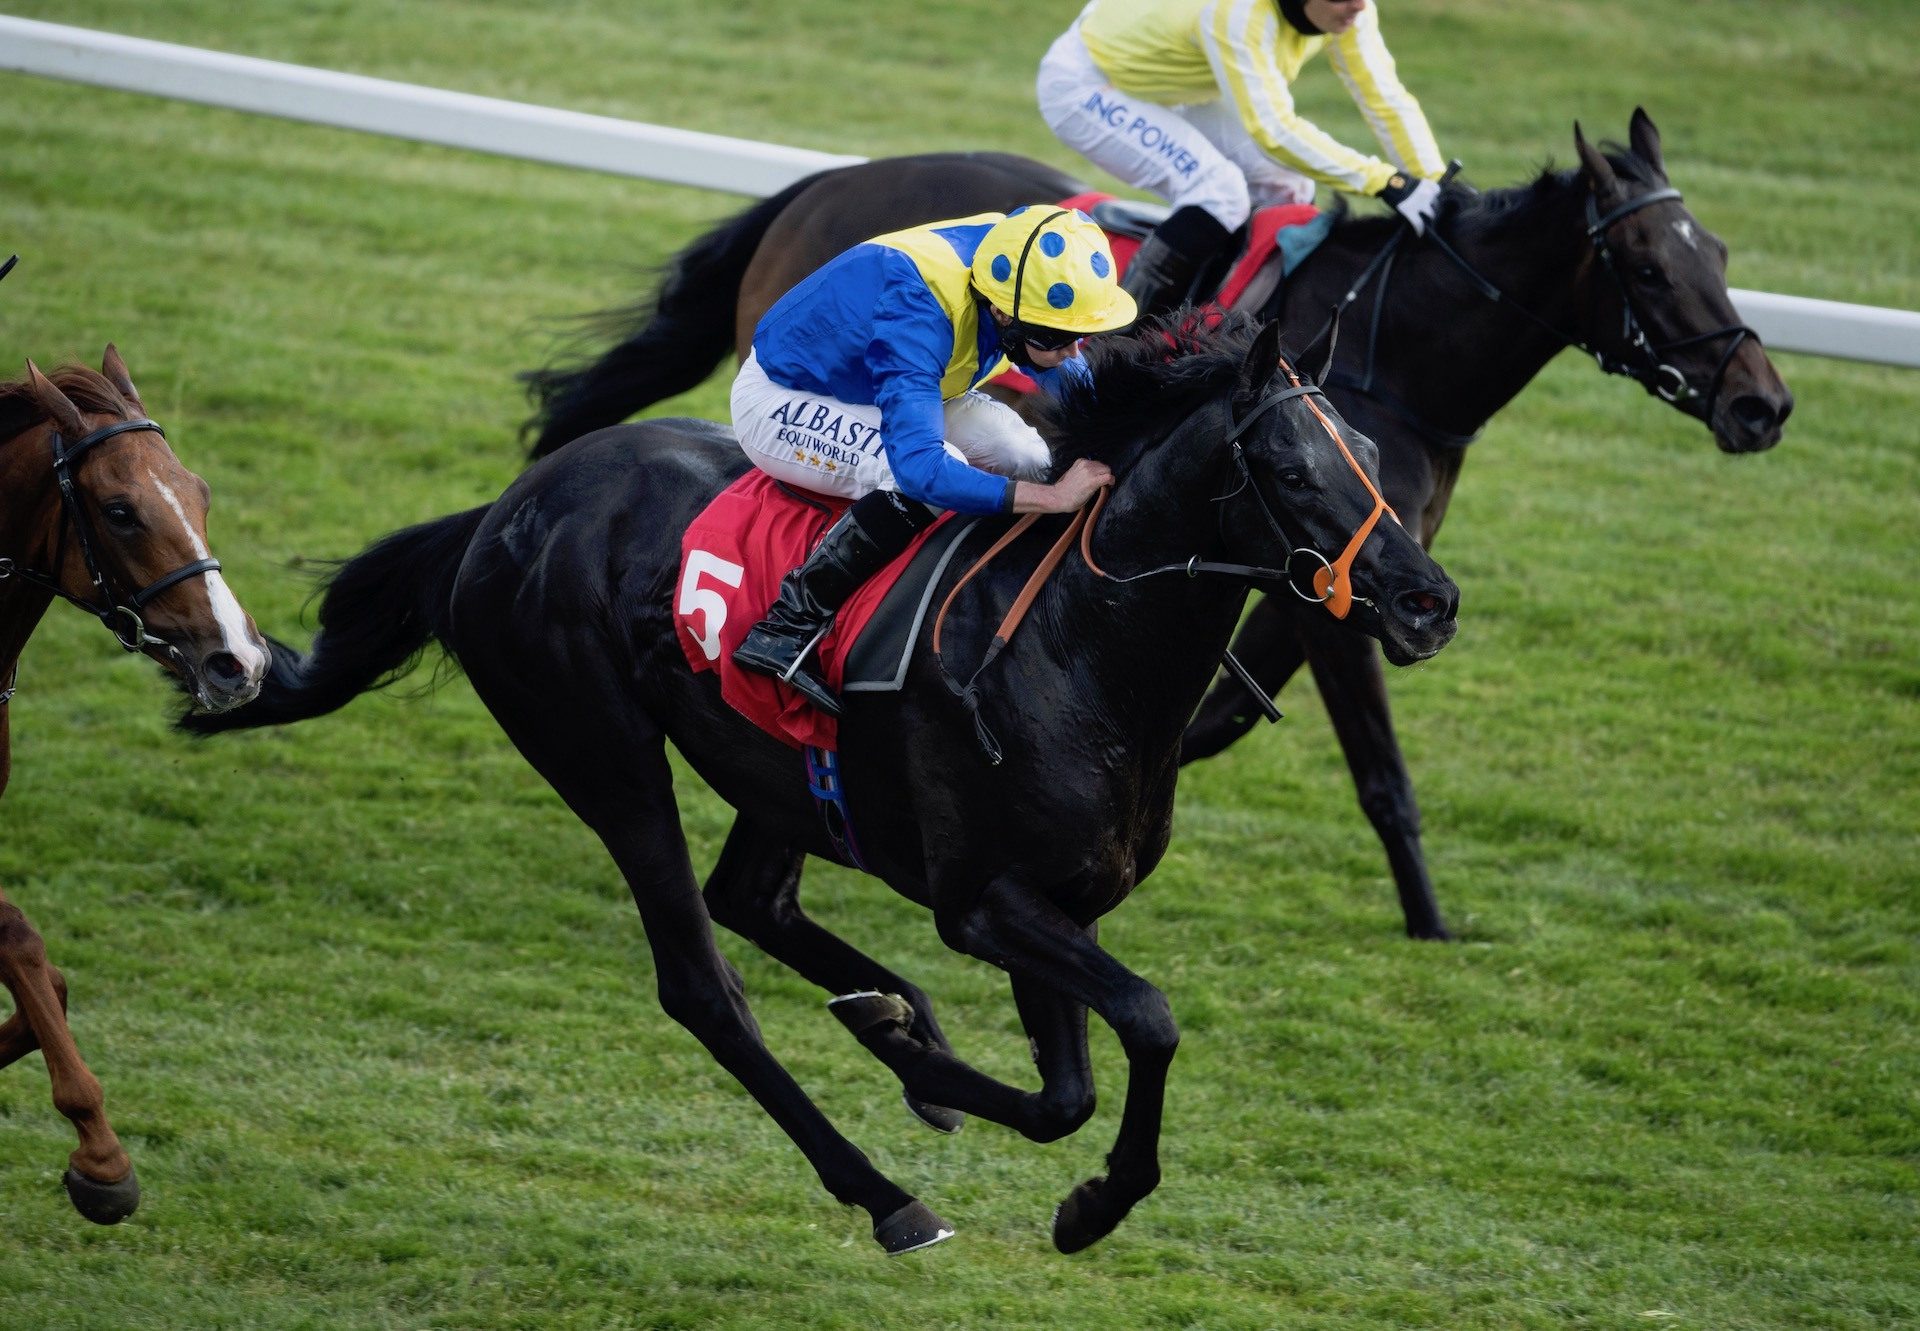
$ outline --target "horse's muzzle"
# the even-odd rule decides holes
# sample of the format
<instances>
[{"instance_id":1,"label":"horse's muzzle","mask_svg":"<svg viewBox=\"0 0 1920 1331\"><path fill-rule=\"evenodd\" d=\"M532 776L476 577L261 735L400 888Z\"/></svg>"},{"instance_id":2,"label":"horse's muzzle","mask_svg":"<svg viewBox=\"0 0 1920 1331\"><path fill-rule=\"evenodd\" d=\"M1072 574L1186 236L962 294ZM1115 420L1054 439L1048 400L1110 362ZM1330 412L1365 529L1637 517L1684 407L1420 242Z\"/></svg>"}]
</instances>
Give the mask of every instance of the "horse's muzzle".
<instances>
[{"instance_id":1,"label":"horse's muzzle","mask_svg":"<svg viewBox=\"0 0 1920 1331\"><path fill-rule=\"evenodd\" d=\"M1443 575L1422 586L1400 591L1389 598L1381 608L1381 641L1386 658L1395 666L1404 666L1431 658L1451 641L1457 631L1458 587Z\"/></svg>"}]
</instances>

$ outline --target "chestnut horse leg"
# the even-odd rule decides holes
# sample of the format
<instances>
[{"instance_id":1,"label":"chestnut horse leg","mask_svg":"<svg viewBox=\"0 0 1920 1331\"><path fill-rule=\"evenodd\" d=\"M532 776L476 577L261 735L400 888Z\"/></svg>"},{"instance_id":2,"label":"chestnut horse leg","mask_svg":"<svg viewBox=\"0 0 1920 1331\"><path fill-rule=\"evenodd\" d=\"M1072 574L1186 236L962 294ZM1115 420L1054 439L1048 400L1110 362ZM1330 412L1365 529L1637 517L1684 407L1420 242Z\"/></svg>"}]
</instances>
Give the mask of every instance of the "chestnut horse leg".
<instances>
[{"instance_id":1,"label":"chestnut horse leg","mask_svg":"<svg viewBox=\"0 0 1920 1331\"><path fill-rule=\"evenodd\" d=\"M101 1224L114 1224L132 1214L139 1201L139 1189L130 1162L105 1115L102 1087L80 1056L65 1019L66 984L59 971L48 963L43 941L24 915L0 892L0 980L13 996L16 1011L0 1028L0 1068L12 1063L38 1047L42 1052L51 1083L54 1106L73 1122L80 1141L64 1179L72 1202L85 1218Z\"/></svg>"}]
</instances>

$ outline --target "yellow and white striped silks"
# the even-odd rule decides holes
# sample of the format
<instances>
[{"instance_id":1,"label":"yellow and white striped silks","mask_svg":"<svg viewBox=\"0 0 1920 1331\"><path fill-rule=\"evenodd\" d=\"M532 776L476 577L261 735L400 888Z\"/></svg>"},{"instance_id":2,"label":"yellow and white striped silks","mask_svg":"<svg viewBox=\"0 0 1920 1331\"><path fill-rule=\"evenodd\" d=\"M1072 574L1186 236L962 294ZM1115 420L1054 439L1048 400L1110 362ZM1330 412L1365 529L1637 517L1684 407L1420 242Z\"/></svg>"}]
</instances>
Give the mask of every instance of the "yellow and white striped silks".
<instances>
[{"instance_id":1,"label":"yellow and white striped silks","mask_svg":"<svg viewBox=\"0 0 1920 1331\"><path fill-rule=\"evenodd\" d=\"M1260 148L1283 163L1325 184L1361 194L1377 194L1397 168L1434 179L1444 171L1444 161L1418 102L1399 80L1393 59L1381 38L1377 6L1369 5L1343 35L1308 37L1282 21L1273 0L1091 0L1079 19L1081 38L1099 67L1120 91L1170 107L1225 98ZM1325 48L1332 67L1347 87L1391 161L1350 149L1298 114L1289 87L1307 61Z\"/></svg>"}]
</instances>

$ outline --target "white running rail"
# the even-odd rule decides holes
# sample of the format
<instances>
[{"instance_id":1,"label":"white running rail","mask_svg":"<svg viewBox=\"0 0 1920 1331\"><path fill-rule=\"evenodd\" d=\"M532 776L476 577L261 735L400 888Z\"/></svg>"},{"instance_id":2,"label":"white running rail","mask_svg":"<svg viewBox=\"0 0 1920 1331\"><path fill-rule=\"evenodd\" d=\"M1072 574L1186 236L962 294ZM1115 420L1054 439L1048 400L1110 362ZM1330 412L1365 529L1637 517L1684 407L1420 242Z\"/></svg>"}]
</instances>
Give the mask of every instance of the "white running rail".
<instances>
[{"instance_id":1,"label":"white running rail","mask_svg":"<svg viewBox=\"0 0 1920 1331\"><path fill-rule=\"evenodd\" d=\"M752 196L768 195L809 174L865 160L353 75L0 15L0 72L17 72L550 163ZM1741 318L1752 325L1771 349L1920 368L1920 313L1739 289L1730 292Z\"/></svg>"}]
</instances>

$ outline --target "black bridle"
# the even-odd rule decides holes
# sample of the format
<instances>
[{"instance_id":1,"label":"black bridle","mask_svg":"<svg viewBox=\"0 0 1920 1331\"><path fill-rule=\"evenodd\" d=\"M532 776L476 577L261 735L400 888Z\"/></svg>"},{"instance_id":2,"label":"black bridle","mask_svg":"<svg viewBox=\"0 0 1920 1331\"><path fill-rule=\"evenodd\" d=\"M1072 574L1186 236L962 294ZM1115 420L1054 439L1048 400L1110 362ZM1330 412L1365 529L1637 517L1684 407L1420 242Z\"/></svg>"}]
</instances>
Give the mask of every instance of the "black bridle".
<instances>
[{"instance_id":1,"label":"black bridle","mask_svg":"<svg viewBox=\"0 0 1920 1331\"><path fill-rule=\"evenodd\" d=\"M1478 292L1490 302L1507 305L1562 344L1573 346L1592 356L1602 372L1634 379L1650 393L1676 405L1704 398L1703 414L1710 420L1727 365L1746 338L1760 339L1752 327L1739 323L1660 343L1651 340L1609 243L1608 234L1614 224L1649 206L1682 199L1681 191L1668 187L1641 193L1601 215L1592 191L1585 200L1586 235L1621 299L1622 337L1629 351L1625 357L1614 356L1514 303L1431 225L1424 234L1463 273ZM1374 384L1378 334L1395 254L1411 230L1400 226L1353 283L1307 346L1312 347L1332 331L1323 381L1370 396L1445 447L1462 448L1478 436L1452 434L1430 426L1402 402ZM1331 369L1340 314L1360 296L1377 274L1379 278L1363 371L1359 376ZM1713 369L1705 393L1694 387L1683 370L1663 358L1670 352L1725 337L1732 338Z\"/></svg>"},{"instance_id":2,"label":"black bridle","mask_svg":"<svg viewBox=\"0 0 1920 1331\"><path fill-rule=\"evenodd\" d=\"M1262 414L1290 400L1311 395L1326 400L1318 384L1308 381L1266 394L1238 420L1226 438L1233 471L1232 487L1209 501L1220 506L1220 521L1224 538L1227 502L1249 492L1268 528L1286 552L1280 567L1266 567L1203 559L1197 554L1185 561L1170 563L1124 576L1095 570L1104 580L1124 584L1167 574L1182 573L1191 578L1204 575L1219 576L1256 585L1286 584L1298 597L1312 604L1324 604L1333 593L1303 590L1294 570L1296 556L1305 555L1316 563L1309 575L1308 586L1312 586L1312 574L1333 570L1333 562L1311 545L1296 543L1288 534L1257 485L1240 439Z\"/></svg>"},{"instance_id":3,"label":"black bridle","mask_svg":"<svg viewBox=\"0 0 1920 1331\"><path fill-rule=\"evenodd\" d=\"M206 558L190 562L119 598L97 554L97 539L78 495L74 474L77 463L92 447L124 432L151 431L164 437L164 431L152 420L141 418L102 426L69 445L56 430L51 436L54 473L61 500L63 516L51 574L24 565L11 558L0 556L0 581L16 576L45 588L101 620L125 650L132 652L151 646L163 647L176 656L176 648L147 632L140 613L153 598L183 580L222 568L218 559ZM56 571L63 565L68 531L77 542L90 577L94 600L74 596L61 586ZM1 705L12 695L11 686L0 698Z\"/></svg>"},{"instance_id":4,"label":"black bridle","mask_svg":"<svg viewBox=\"0 0 1920 1331\"><path fill-rule=\"evenodd\" d=\"M1296 543L1288 534L1255 481L1241 438L1263 414L1291 400L1314 396L1326 399L1318 386L1287 367L1293 385L1265 394L1235 423L1226 438L1233 471L1230 487L1209 502L1219 506L1219 523L1223 543L1226 536L1226 504L1244 492L1250 492L1266 524L1287 554L1278 568L1202 559L1200 555L1125 575L1110 574L1095 561L1091 547L1092 534L1109 492L1103 488L1089 507L1078 510L1003 621L978 666L964 684L948 671L939 644L942 623L957 591L1037 515L1026 515L969 569L950 592L934 622L932 657L947 688L964 704L974 722L976 738L991 765L1002 762L1002 749L981 713L979 679L1007 645L1036 592L1077 536L1084 564L1097 578L1119 585L1172 574L1221 577L1251 585L1283 583L1309 603L1325 604L1336 597L1333 582L1339 565L1308 544ZM1228 651L1222 653L1226 670L1249 691L1271 723L1283 715L1247 669ZM1296 556L1304 554L1316 562L1308 586L1324 574L1327 586L1304 591L1295 574ZM1338 563L1343 565L1364 539L1381 513L1392 514L1375 489L1377 508ZM1337 433L1334 439L1357 472L1361 469ZM1372 605L1366 598L1351 597L1351 602Z\"/></svg>"}]
</instances>

